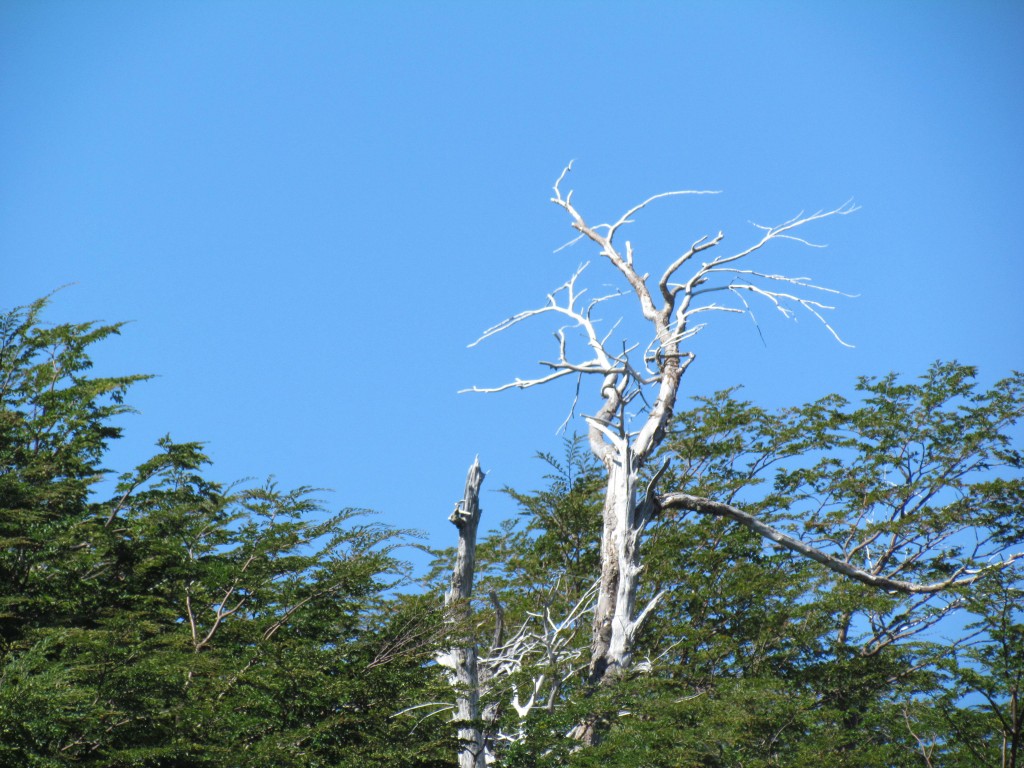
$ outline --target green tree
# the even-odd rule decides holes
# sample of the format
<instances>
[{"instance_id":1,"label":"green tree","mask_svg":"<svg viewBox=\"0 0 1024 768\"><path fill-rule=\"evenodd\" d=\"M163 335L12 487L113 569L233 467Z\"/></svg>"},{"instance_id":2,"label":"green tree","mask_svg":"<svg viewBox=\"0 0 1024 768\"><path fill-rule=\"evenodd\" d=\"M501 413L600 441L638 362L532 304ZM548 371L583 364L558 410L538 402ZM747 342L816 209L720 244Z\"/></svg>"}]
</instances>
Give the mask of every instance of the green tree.
<instances>
[{"instance_id":1,"label":"green tree","mask_svg":"<svg viewBox=\"0 0 1024 768\"><path fill-rule=\"evenodd\" d=\"M952 653L942 656L942 668L947 676L942 687L931 700L931 711L918 717L923 721L917 730L922 750L932 755L939 755L950 765L995 768L1016 768L1024 764L1024 613L1021 582L1008 573L990 579L984 590L967 597L966 608L974 619L965 626L970 638Z\"/></svg>"},{"instance_id":2,"label":"green tree","mask_svg":"<svg viewBox=\"0 0 1024 768\"><path fill-rule=\"evenodd\" d=\"M118 326L42 325L43 300L3 316L0 365L3 401L0 494L4 545L1 550L3 622L0 650L0 764L39 766L361 766L369 764L439 765L452 753L452 740L434 732L412 733L397 711L434 693L440 682L430 661L442 630L440 609L433 597L395 591L409 583L407 566L396 558L396 548L409 544L411 532L392 529L353 509L331 515L308 487L285 492L273 485L229 488L205 478L208 462L199 444L162 440L156 455L120 477L111 500L97 501L89 492L104 473L101 464L107 443L121 434L109 421L125 411L124 392L141 377L90 379L88 346L117 332Z\"/></svg>"},{"instance_id":3,"label":"green tree","mask_svg":"<svg viewBox=\"0 0 1024 768\"><path fill-rule=\"evenodd\" d=\"M55 623L72 623L83 618L61 603L75 586L67 563L82 550L76 538L91 488L103 477L102 458L110 440L120 437L120 429L111 420L131 409L122 402L127 389L145 376L90 377L89 346L119 332L120 325L72 324L42 325L40 316L48 301L43 299L0 316L0 550L0 651L19 640L30 629Z\"/></svg>"}]
</instances>

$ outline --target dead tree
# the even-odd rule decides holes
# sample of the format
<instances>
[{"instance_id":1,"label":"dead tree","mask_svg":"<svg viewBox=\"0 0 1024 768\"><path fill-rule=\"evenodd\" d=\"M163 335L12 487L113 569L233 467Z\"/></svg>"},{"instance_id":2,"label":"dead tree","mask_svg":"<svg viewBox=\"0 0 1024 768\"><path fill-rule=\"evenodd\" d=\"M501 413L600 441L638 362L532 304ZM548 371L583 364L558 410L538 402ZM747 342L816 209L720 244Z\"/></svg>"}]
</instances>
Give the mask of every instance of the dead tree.
<instances>
[{"instance_id":1,"label":"dead tree","mask_svg":"<svg viewBox=\"0 0 1024 768\"><path fill-rule=\"evenodd\" d=\"M552 315L564 324L556 331L558 358L542 362L545 374L492 387L475 387L463 391L488 392L530 388L565 378L597 378L598 406L593 415L585 415L590 448L607 470L601 545L601 571L592 628L588 679L595 685L610 681L630 667L637 634L664 594L657 594L644 605L637 605L638 584L643 568L641 545L646 526L662 510L668 507L729 518L780 545L816 561L842 575L882 589L922 594L978 578L966 565L944 582L922 585L899 580L898 573L869 572L769 526L735 507L679 493L659 495L657 485L666 467L647 473L650 478L644 486L642 471L662 441L675 407L682 377L696 356L687 345L714 313L748 313L747 296L758 296L790 318L799 310L810 314L840 343L845 345L824 315L833 308L819 300L840 292L811 283L809 278L776 274L753 267L754 258L775 241L793 241L811 247L820 247L797 235L798 230L822 219L850 214L857 209L850 202L831 210L796 216L777 226L756 226L761 233L751 244L736 251L723 251L724 233L702 236L665 268L655 282L634 263L634 250L628 239L620 244L620 235L636 214L663 197L715 193L695 190L661 193L641 202L612 223L589 224L561 188L571 165L556 180L552 201L568 215L577 240L590 241L617 272L633 296L650 335L645 346L599 334L595 309L612 296L590 297L578 285L586 263L539 308L521 312L488 329L473 345L537 316ZM583 725L576 736L588 742L596 738L592 726Z\"/></svg>"},{"instance_id":2,"label":"dead tree","mask_svg":"<svg viewBox=\"0 0 1024 768\"><path fill-rule=\"evenodd\" d=\"M662 440L674 410L682 376L696 357L684 345L706 325L699 320L708 312L744 312L743 294L758 294L789 315L793 304L814 316L838 339L822 312L832 308L802 293L838 293L811 283L805 278L794 278L746 268L750 258L776 239L799 240L793 231L814 221L856 210L849 203L834 210L794 218L778 226L760 227L761 236L755 243L737 252L712 255L725 238L722 232L698 239L666 268L652 289L648 274L637 271L631 242L619 246L617 238L633 216L656 200L676 195L713 194L709 191L681 191L658 194L635 206L611 224L590 225L572 203L572 191L564 195L560 187L572 165L568 166L556 182L552 201L568 214L579 239L590 240L627 283L652 334L647 347L621 345L598 332L593 310L609 296L587 299L577 284L586 264L549 298L545 306L518 314L487 330L474 344L538 315L552 313L570 322L558 330L559 359L542 363L550 373L496 387L473 387L472 392L496 392L513 388L528 388L566 377L598 376L601 405L593 415L585 416L591 450L607 469L608 477L603 513L600 582L591 643L590 680L596 684L629 668L636 634L662 596L657 595L641 608L636 605L638 581L642 570L641 541L644 530L659 507L656 491L659 471L644 489L639 486L641 471ZM569 329L580 329L586 352L578 356L570 347ZM716 301L721 294L741 298L740 308ZM639 410L637 418L630 418L630 406Z\"/></svg>"},{"instance_id":3,"label":"dead tree","mask_svg":"<svg viewBox=\"0 0 1024 768\"><path fill-rule=\"evenodd\" d=\"M486 765L485 752L485 738L481 720L478 651L471 627L472 611L470 602L475 568L477 531L480 519L479 492L484 476L477 459L469 469L463 497L448 518L459 530L459 542L450 587L445 597L445 604L456 644L440 662L449 668L456 696L455 720L458 726L459 751L458 756L458 768L482 768Z\"/></svg>"}]
</instances>

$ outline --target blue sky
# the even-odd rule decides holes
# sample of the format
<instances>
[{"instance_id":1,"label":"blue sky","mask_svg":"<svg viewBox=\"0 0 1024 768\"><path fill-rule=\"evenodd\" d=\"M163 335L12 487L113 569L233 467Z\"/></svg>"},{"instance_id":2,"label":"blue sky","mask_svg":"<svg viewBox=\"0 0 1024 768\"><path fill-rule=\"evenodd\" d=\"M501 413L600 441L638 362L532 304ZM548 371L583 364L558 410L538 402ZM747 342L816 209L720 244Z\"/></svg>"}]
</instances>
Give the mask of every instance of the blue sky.
<instances>
[{"instance_id":1,"label":"blue sky","mask_svg":"<svg viewBox=\"0 0 1024 768\"><path fill-rule=\"evenodd\" d=\"M218 480L275 475L281 484L331 487L330 505L375 508L394 525L421 527L438 547L455 541L447 517L475 454L486 469L485 526L513 512L511 502L494 491L507 483L524 491L544 484L536 451L559 451L558 428L572 400L572 384L496 395L458 395L458 389L529 376L555 351L545 323L466 349L481 331L510 314L537 305L595 253L581 244L555 253L574 234L549 197L562 166L574 158L574 203L594 221L610 220L652 193L682 188L723 190L718 196L661 201L647 210L629 236L652 274L699 237L722 229L733 248L749 243L762 225L854 199L861 211L816 225L805 234L829 248L766 251L763 268L808 276L859 298L839 300L831 320L854 349L843 348L808 318L787 322L766 306L753 305L764 341L748 318L722 315L698 340L699 359L685 376L684 396L742 384L749 398L769 406L795 404L834 391L849 393L858 374L919 373L939 357L977 364L987 384L1024 364L1021 226L1024 207L1024 6L1009 2L373 3L281 2L77 3L7 0L0 11L0 307L12 308L73 282L52 301L51 320L132 320L121 337L96 350L101 373L155 372L130 398L138 410L110 461L121 472L147 457L160 435L206 442Z\"/></svg>"}]
</instances>

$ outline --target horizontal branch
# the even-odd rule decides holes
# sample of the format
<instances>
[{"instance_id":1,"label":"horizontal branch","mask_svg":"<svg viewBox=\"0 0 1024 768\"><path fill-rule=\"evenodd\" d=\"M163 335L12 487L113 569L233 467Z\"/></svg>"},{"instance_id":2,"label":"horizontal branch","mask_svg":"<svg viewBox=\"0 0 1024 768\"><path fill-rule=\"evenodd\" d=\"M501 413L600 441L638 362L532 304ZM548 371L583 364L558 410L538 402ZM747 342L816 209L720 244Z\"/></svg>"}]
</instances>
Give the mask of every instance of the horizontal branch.
<instances>
[{"instance_id":1,"label":"horizontal branch","mask_svg":"<svg viewBox=\"0 0 1024 768\"><path fill-rule=\"evenodd\" d=\"M608 239L611 240L617 230L626 224L632 223L632 217L648 205L656 200L668 197L687 195L697 195L720 194L720 190L674 190L653 195L630 209L624 214L613 224L600 224L595 226L608 229ZM564 202L555 197L552 201L560 204Z\"/></svg>"},{"instance_id":2,"label":"horizontal branch","mask_svg":"<svg viewBox=\"0 0 1024 768\"><path fill-rule=\"evenodd\" d=\"M475 386L458 390L458 394L471 393L495 393L505 391L511 389L524 389L543 384L577 372L570 368L558 370L546 376L532 379L523 379L517 378L511 382L501 385L493 387L481 387Z\"/></svg>"},{"instance_id":3,"label":"horizontal branch","mask_svg":"<svg viewBox=\"0 0 1024 768\"><path fill-rule=\"evenodd\" d=\"M746 290L766 298L788 319L794 316L793 312L784 306L783 302L788 301L798 304L815 317L829 332L838 343L848 348L854 347L843 340L822 314L820 310L831 310L836 307L815 301L776 291L770 291L748 283L732 283L727 289L737 295L740 290Z\"/></svg>"},{"instance_id":4,"label":"horizontal branch","mask_svg":"<svg viewBox=\"0 0 1024 768\"><path fill-rule=\"evenodd\" d=\"M834 572L870 586L890 591L911 594L925 594L939 592L952 586L968 585L980 579L987 571L1004 567L1024 556L1024 553L1018 553L997 564L977 569L970 569L965 565L958 568L948 579L930 584L920 584L878 575L865 571L786 534L762 522L755 517L731 505L679 492L667 494L659 498L661 508L684 510L730 519L784 548L790 550L821 564Z\"/></svg>"}]
</instances>

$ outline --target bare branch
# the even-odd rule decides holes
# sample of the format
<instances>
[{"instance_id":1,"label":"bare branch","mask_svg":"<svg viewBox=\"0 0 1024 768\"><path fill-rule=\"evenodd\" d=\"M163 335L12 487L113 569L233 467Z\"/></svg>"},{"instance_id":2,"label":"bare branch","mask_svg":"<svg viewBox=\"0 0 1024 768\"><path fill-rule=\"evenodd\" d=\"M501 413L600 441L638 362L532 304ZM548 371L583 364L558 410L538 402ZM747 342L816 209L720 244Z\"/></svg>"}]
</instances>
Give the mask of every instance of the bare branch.
<instances>
[{"instance_id":1,"label":"bare branch","mask_svg":"<svg viewBox=\"0 0 1024 768\"><path fill-rule=\"evenodd\" d=\"M608 232L607 237L610 242L619 228L626 224L633 223L631 217L656 200L674 196L693 195L720 194L720 190L676 190L657 194L650 197L630 209L624 214L612 225L604 224L596 225L600 227L608 227Z\"/></svg>"},{"instance_id":2,"label":"bare branch","mask_svg":"<svg viewBox=\"0 0 1024 768\"><path fill-rule=\"evenodd\" d=\"M830 310L836 307L811 300L798 297L792 294L766 290L751 284L732 283L728 288L732 292L743 290L750 291L767 299L787 318L793 317L793 313L781 303L785 301L791 301L797 303L816 318L840 344L848 348L854 347L843 340L823 316L820 310Z\"/></svg>"},{"instance_id":3,"label":"bare branch","mask_svg":"<svg viewBox=\"0 0 1024 768\"><path fill-rule=\"evenodd\" d=\"M517 378L512 382L494 387L489 388L476 386L458 391L459 394L470 393L496 393L516 388L520 389L524 389L544 384L571 374L577 371L568 368L563 370L558 371L547 376L534 379L525 380Z\"/></svg>"},{"instance_id":4,"label":"bare branch","mask_svg":"<svg viewBox=\"0 0 1024 768\"><path fill-rule=\"evenodd\" d=\"M1020 558L1024 557L1024 552L1011 555L1001 562L979 568L971 568L966 565L957 568L948 579L930 584L919 584L883 576L865 571L790 536L762 522L755 517L733 506L675 491L660 498L661 509L681 509L731 519L784 548L798 553L821 564L835 572L873 587L908 594L936 593L953 586L966 586L976 581L989 571L1001 569Z\"/></svg>"},{"instance_id":5,"label":"bare branch","mask_svg":"<svg viewBox=\"0 0 1024 768\"><path fill-rule=\"evenodd\" d=\"M482 336L468 346L473 347L485 339L510 328L531 317L553 312L569 318L574 321L573 327L582 329L588 346L593 354L593 358L582 362L571 362L568 357L565 327L555 332L559 343L560 358L557 362L541 361L542 365L554 369L553 373L531 379L520 379L495 387L473 387L459 392L493 393L515 388L524 389L546 383L574 373L597 373L605 376L625 372L621 363L625 355L616 356L608 352L605 346L608 338L599 336L592 317L593 310L599 304L622 294L615 293L591 299L584 309L577 306L587 291L575 291L576 281L589 264L584 263L566 283L548 297L548 303L543 307L519 313L486 330ZM565 304L559 304L558 296L565 293Z\"/></svg>"},{"instance_id":6,"label":"bare branch","mask_svg":"<svg viewBox=\"0 0 1024 768\"><path fill-rule=\"evenodd\" d=\"M670 286L673 275L696 254L716 246L724 239L724 233L720 231L711 241L707 241L706 235L691 245L690 249L673 262L665 271L659 282L659 287L667 305L672 302L676 293L684 286Z\"/></svg>"}]
</instances>

